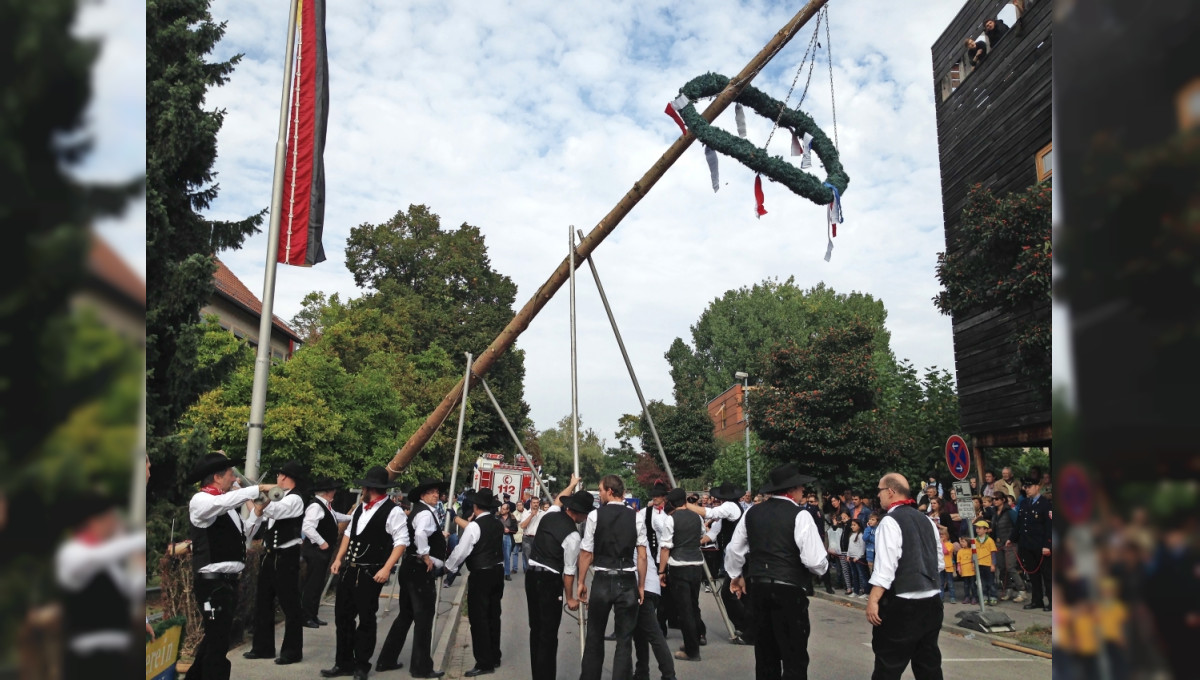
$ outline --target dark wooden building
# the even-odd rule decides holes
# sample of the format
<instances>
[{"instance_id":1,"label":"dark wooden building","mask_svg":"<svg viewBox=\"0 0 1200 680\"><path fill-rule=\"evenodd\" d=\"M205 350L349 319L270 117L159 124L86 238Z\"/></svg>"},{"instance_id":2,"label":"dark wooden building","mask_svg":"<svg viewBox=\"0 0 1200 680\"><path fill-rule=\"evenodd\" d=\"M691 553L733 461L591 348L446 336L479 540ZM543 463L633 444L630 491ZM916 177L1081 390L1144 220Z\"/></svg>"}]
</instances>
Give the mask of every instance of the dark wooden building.
<instances>
[{"instance_id":1,"label":"dark wooden building","mask_svg":"<svg viewBox=\"0 0 1200 680\"><path fill-rule=\"evenodd\" d=\"M947 254L971 247L960 222L970 186L980 182L998 196L1027 188L1052 176L1052 2L1045 0L1013 4L1002 0L969 0L932 47L933 73ZM1011 336L1016 324L1032 316L1049 324L1050 301L1019 313L992 308L953 317L953 327L961 429L980 447L1047 445L1051 437L1051 396L1012 369L1017 346ZM964 41L982 37L986 20L1008 16L1009 31L989 47L987 57L973 66Z\"/></svg>"}]
</instances>

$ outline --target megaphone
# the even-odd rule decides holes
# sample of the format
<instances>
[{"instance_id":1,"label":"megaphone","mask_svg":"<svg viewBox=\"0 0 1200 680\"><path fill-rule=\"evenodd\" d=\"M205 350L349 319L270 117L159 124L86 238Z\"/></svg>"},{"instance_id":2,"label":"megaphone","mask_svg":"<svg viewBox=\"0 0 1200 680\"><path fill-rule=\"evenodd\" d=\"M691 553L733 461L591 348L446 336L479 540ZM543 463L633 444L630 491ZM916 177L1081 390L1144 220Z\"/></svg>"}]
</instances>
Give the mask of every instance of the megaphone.
<instances>
[{"instance_id":1,"label":"megaphone","mask_svg":"<svg viewBox=\"0 0 1200 680\"><path fill-rule=\"evenodd\" d=\"M264 493L260 493L256 502L264 505L272 501L280 501L285 495L285 491L282 487L275 486ZM237 482L241 488L248 488L252 486L258 486L259 483L251 480L244 476L238 468L233 468Z\"/></svg>"}]
</instances>

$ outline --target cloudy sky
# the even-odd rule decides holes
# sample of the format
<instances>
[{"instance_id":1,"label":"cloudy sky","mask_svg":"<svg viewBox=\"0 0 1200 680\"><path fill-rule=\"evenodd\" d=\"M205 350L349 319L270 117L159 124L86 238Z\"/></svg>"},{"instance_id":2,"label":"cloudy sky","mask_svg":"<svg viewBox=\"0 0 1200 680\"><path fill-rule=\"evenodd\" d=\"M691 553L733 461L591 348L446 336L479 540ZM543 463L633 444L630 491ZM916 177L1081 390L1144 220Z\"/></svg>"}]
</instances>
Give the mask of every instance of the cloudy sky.
<instances>
[{"instance_id":1,"label":"cloudy sky","mask_svg":"<svg viewBox=\"0 0 1200 680\"><path fill-rule=\"evenodd\" d=\"M328 202L324 243L329 261L310 269L279 268L275 312L289 320L310 290L360 296L344 263L345 239L356 224L382 222L412 204L427 204L449 229L469 222L484 231L494 267L517 282L519 308L566 254L569 224L589 232L680 133L662 109L689 79L710 70L734 76L801 5L758 1L691 4L644 0L600 3L522 2L330 2L328 25L332 100L326 156ZM851 180L832 260L826 264L824 209L766 182L766 217L754 219L753 174L729 158L721 158L721 189L713 194L701 146L694 144L594 254L647 398L671 401L671 383L664 354L674 337L684 337L707 305L726 291L774 277L808 287L822 282L840 292L864 291L884 300L895 353L919 366L953 369L951 323L934 309L936 253L944 248L930 46L963 5L958 1L899 4L875 0L830 3L831 42L824 39L803 108L833 137L828 59L831 50L840 153ZM236 220L269 204L288 3L213 0L212 15L229 26L215 57L245 54L230 83L210 94L209 105L227 109L216 168L221 190L210 217ZM585 268L578 279L580 409L584 424L611 440L619 415L639 409L591 279ZM526 395L537 428L548 428L570 410L568 304L565 285L516 343L526 354ZM753 83L781 100L795 77L813 29L811 22ZM221 256L252 290L261 291L266 237L262 235ZM144 81L114 68L98 83L109 105L144 93ZM120 248L144 272L134 217L110 229ZM144 35L144 22L96 22L121 44ZM772 123L749 114L749 139L762 145ZM787 154L787 137L775 136L769 152ZM114 131L136 120L107 113ZM733 130L731 109L717 123ZM795 105L808 70L789 103Z\"/></svg>"}]
</instances>

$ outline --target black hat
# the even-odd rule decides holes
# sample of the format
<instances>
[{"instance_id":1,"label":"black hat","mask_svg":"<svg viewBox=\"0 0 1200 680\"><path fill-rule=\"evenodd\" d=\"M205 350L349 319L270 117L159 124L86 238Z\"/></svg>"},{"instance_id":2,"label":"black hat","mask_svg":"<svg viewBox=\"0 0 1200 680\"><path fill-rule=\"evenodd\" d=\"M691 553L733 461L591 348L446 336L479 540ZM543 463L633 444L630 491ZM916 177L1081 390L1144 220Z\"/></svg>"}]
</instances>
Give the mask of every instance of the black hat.
<instances>
[{"instance_id":1,"label":"black hat","mask_svg":"<svg viewBox=\"0 0 1200 680\"><path fill-rule=\"evenodd\" d=\"M674 507L682 507L686 500L686 492L680 487L676 487L668 492L666 495L667 502Z\"/></svg>"},{"instance_id":2,"label":"black hat","mask_svg":"<svg viewBox=\"0 0 1200 680\"><path fill-rule=\"evenodd\" d=\"M722 501L737 501L744 495L745 491L734 484L727 482L710 489L710 495Z\"/></svg>"},{"instance_id":3,"label":"black hat","mask_svg":"<svg viewBox=\"0 0 1200 680\"><path fill-rule=\"evenodd\" d=\"M242 464L245 459L230 459L222 450L205 454L194 466L188 479L189 483L201 481L208 476Z\"/></svg>"},{"instance_id":4,"label":"black hat","mask_svg":"<svg viewBox=\"0 0 1200 680\"><path fill-rule=\"evenodd\" d=\"M793 464L786 463L771 470L768 476L768 482L759 490L763 493L775 493L799 486L805 486L816 480L812 476L801 474Z\"/></svg>"},{"instance_id":5,"label":"black hat","mask_svg":"<svg viewBox=\"0 0 1200 680\"><path fill-rule=\"evenodd\" d=\"M307 481L309 477L308 470L298 462L293 460L284 463L277 472L286 476L298 482L303 482Z\"/></svg>"},{"instance_id":6,"label":"black hat","mask_svg":"<svg viewBox=\"0 0 1200 680\"><path fill-rule=\"evenodd\" d=\"M653 498L662 497L667 495L669 491L665 484L661 481L656 481L650 490L650 497Z\"/></svg>"},{"instance_id":7,"label":"black hat","mask_svg":"<svg viewBox=\"0 0 1200 680\"><path fill-rule=\"evenodd\" d=\"M407 497L410 502L415 502L419 501L421 496L432 488L438 488L440 493L446 493L448 490L449 483L444 480L431 477L421 477L419 483L412 489L408 493Z\"/></svg>"},{"instance_id":8,"label":"black hat","mask_svg":"<svg viewBox=\"0 0 1200 680\"><path fill-rule=\"evenodd\" d=\"M328 476L323 476L315 479L310 490L313 492L335 491L341 489L344 485Z\"/></svg>"},{"instance_id":9,"label":"black hat","mask_svg":"<svg viewBox=\"0 0 1200 680\"><path fill-rule=\"evenodd\" d=\"M595 499L590 492L584 490L580 490L564 498L562 501L564 508L576 511L582 513L588 513L593 510Z\"/></svg>"},{"instance_id":10,"label":"black hat","mask_svg":"<svg viewBox=\"0 0 1200 680\"><path fill-rule=\"evenodd\" d=\"M1022 488L1031 486L1036 485L1040 487L1041 483L1040 479L1030 477L1024 480L1022 484Z\"/></svg>"},{"instance_id":11,"label":"black hat","mask_svg":"<svg viewBox=\"0 0 1200 680\"><path fill-rule=\"evenodd\" d=\"M495 509L502 505L500 501L494 497L492 490L486 488L478 491L472 490L468 490L465 494L464 500L470 502L476 507L482 509Z\"/></svg>"},{"instance_id":12,"label":"black hat","mask_svg":"<svg viewBox=\"0 0 1200 680\"><path fill-rule=\"evenodd\" d=\"M368 488L386 490L399 485L398 482L389 481L386 469L382 466L376 465L369 469L362 479L353 480L352 485Z\"/></svg>"},{"instance_id":13,"label":"black hat","mask_svg":"<svg viewBox=\"0 0 1200 680\"><path fill-rule=\"evenodd\" d=\"M110 497L94 492L88 491L76 495L62 504L62 516L63 522L67 527L76 528L92 517L103 514L117 506L117 502Z\"/></svg>"}]
</instances>

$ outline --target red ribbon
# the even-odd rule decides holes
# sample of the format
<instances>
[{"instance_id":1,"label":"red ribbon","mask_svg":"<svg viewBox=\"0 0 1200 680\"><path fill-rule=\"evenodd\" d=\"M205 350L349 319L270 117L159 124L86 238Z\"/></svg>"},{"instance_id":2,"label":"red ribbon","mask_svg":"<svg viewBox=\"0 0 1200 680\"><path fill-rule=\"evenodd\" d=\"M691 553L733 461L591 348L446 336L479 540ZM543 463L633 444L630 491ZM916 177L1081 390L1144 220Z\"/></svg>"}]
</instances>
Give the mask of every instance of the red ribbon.
<instances>
[{"instance_id":1,"label":"red ribbon","mask_svg":"<svg viewBox=\"0 0 1200 680\"><path fill-rule=\"evenodd\" d=\"M888 506L887 511L889 511L893 508L900 505L916 505L915 500L911 499L904 499L893 503Z\"/></svg>"},{"instance_id":2,"label":"red ribbon","mask_svg":"<svg viewBox=\"0 0 1200 680\"><path fill-rule=\"evenodd\" d=\"M687 134L688 130L683 120L674 106L674 102L668 102L665 111L679 126L683 134Z\"/></svg>"},{"instance_id":3,"label":"red ribbon","mask_svg":"<svg viewBox=\"0 0 1200 680\"><path fill-rule=\"evenodd\" d=\"M764 200L765 198L762 187L761 175L756 175L754 186L754 191L756 202L756 214L759 217L768 213L764 206Z\"/></svg>"},{"instance_id":4,"label":"red ribbon","mask_svg":"<svg viewBox=\"0 0 1200 680\"><path fill-rule=\"evenodd\" d=\"M836 237L837 235L837 224L835 223L831 223L831 231L832 237Z\"/></svg>"}]
</instances>

